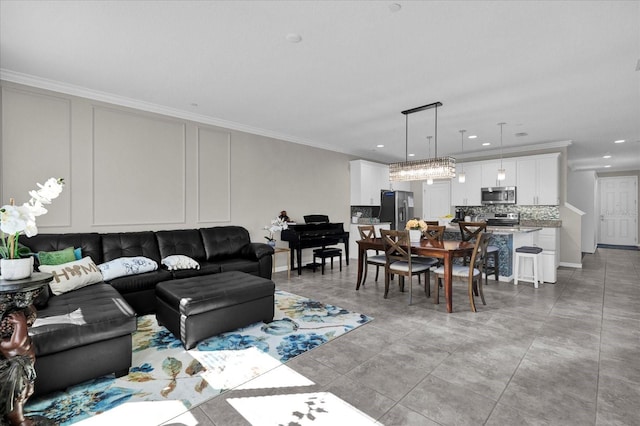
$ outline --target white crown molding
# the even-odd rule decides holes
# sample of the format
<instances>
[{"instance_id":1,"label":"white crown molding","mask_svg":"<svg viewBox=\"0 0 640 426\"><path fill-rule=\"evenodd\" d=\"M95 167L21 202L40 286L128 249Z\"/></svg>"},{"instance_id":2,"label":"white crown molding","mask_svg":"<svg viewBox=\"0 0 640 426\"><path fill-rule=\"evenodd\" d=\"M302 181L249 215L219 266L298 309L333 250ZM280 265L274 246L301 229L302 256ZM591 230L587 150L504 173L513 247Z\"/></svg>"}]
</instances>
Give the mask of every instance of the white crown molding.
<instances>
[{"instance_id":1,"label":"white crown molding","mask_svg":"<svg viewBox=\"0 0 640 426\"><path fill-rule=\"evenodd\" d=\"M484 157L488 156L494 158L499 158L500 154L511 154L524 152L528 153L535 151L549 150L568 147L572 144L572 140L560 140L562 141L557 141L535 144L518 146L501 149L499 148L495 149L483 150L467 151L463 154L457 154L453 156L457 159L456 160L472 158Z\"/></svg>"},{"instance_id":2,"label":"white crown molding","mask_svg":"<svg viewBox=\"0 0 640 426\"><path fill-rule=\"evenodd\" d=\"M318 148L336 152L335 148L322 145L312 141L235 122L190 112L108 93L44 78L0 68L0 80L24 85L89 99L112 104L182 119L215 126L294 143ZM349 151L342 150L337 152L349 154Z\"/></svg>"}]
</instances>

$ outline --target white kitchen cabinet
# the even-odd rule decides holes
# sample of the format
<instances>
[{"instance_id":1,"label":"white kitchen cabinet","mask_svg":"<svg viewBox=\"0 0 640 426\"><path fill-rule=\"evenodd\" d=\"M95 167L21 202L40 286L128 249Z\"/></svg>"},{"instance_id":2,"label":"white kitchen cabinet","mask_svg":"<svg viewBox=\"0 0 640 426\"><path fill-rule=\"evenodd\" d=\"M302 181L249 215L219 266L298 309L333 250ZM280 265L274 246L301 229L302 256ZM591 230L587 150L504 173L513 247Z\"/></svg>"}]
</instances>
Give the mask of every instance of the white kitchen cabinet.
<instances>
[{"instance_id":1,"label":"white kitchen cabinet","mask_svg":"<svg viewBox=\"0 0 640 426\"><path fill-rule=\"evenodd\" d=\"M454 206L477 206L481 205L482 171L482 165L478 163L465 163L456 165L456 177L461 172L463 167L466 178L464 183L460 183L457 177L451 180L451 204Z\"/></svg>"},{"instance_id":2,"label":"white kitchen cabinet","mask_svg":"<svg viewBox=\"0 0 640 426\"><path fill-rule=\"evenodd\" d=\"M559 205L559 154L545 154L545 155L517 158L517 205Z\"/></svg>"},{"instance_id":3,"label":"white kitchen cabinet","mask_svg":"<svg viewBox=\"0 0 640 426\"><path fill-rule=\"evenodd\" d=\"M557 269L559 265L559 253L560 253L558 228L542 228L538 234L538 246L543 249L542 255L544 280L546 282L555 283L557 280Z\"/></svg>"},{"instance_id":4,"label":"white kitchen cabinet","mask_svg":"<svg viewBox=\"0 0 640 426\"><path fill-rule=\"evenodd\" d=\"M350 162L350 178L351 184L350 205L373 206L380 206L380 191L383 189L387 190L390 189L389 174L388 165L361 160L354 160Z\"/></svg>"},{"instance_id":5,"label":"white kitchen cabinet","mask_svg":"<svg viewBox=\"0 0 640 426\"><path fill-rule=\"evenodd\" d=\"M367 224L351 224L349 231L349 257L353 259L357 259L358 255L358 248L357 241L361 239L359 233L358 226ZM380 229L390 230L390 223L386 222L384 223L380 223L374 224L375 232L375 237L381 237Z\"/></svg>"},{"instance_id":6,"label":"white kitchen cabinet","mask_svg":"<svg viewBox=\"0 0 640 426\"><path fill-rule=\"evenodd\" d=\"M505 180L499 182L497 179L498 170L501 166L500 160L494 160L482 163L482 170L481 187L495 187L516 186L517 178L517 172L516 161L512 159L504 159L502 162L502 166L505 170Z\"/></svg>"}]
</instances>

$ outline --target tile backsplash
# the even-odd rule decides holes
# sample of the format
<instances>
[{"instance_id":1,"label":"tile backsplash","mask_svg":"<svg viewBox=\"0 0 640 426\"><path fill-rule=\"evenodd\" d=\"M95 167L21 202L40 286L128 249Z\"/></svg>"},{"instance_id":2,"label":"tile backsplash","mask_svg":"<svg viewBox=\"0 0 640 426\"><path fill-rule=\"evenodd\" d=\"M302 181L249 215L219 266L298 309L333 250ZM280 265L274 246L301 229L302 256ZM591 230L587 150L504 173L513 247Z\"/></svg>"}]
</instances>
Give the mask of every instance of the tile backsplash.
<instances>
[{"instance_id":1,"label":"tile backsplash","mask_svg":"<svg viewBox=\"0 0 640 426\"><path fill-rule=\"evenodd\" d=\"M507 212L520 213L520 220L559 220L560 216L559 207L546 205L542 206L531 206L509 205L492 205L488 206L458 206L468 215L479 215L489 213L505 213Z\"/></svg>"}]
</instances>

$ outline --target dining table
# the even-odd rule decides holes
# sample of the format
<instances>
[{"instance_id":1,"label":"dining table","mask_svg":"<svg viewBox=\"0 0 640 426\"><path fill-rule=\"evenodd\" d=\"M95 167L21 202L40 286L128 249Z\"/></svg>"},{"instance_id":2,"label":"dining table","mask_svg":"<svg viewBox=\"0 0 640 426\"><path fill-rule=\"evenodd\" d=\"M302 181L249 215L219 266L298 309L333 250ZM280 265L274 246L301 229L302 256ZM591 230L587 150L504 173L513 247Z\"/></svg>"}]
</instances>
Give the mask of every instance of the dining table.
<instances>
[{"instance_id":1,"label":"dining table","mask_svg":"<svg viewBox=\"0 0 640 426\"><path fill-rule=\"evenodd\" d=\"M453 262L454 258L469 256L472 254L474 247L474 241L468 242L458 240L430 241L426 239L422 239L418 242L411 242L410 252L416 255L441 259L444 267L444 281L443 285L444 289L447 312L452 313L452 280ZM364 259L367 250L375 250L384 251L384 246L381 238L373 238L371 239L362 239L357 241L358 247L358 268L356 290L359 290L361 283L365 265ZM438 305L439 301L434 298L434 303Z\"/></svg>"}]
</instances>

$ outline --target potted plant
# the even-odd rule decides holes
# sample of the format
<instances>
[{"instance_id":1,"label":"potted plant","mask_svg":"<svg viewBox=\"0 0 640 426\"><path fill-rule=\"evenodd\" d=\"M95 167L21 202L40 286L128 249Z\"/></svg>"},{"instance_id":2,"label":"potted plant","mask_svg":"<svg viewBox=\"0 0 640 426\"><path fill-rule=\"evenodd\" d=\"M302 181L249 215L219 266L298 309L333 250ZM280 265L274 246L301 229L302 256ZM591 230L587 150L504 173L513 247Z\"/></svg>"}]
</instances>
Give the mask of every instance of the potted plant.
<instances>
[{"instance_id":1,"label":"potted plant","mask_svg":"<svg viewBox=\"0 0 640 426\"><path fill-rule=\"evenodd\" d=\"M427 230L428 227L425 221L417 218L415 218L408 221L405 228L410 231L410 242L419 242L421 238L423 232Z\"/></svg>"},{"instance_id":2,"label":"potted plant","mask_svg":"<svg viewBox=\"0 0 640 426\"><path fill-rule=\"evenodd\" d=\"M36 217L46 214L48 210L43 206L59 196L63 188L64 183L63 179L50 178L42 185L38 183L39 189L30 191L31 199L20 206L16 206L13 200L0 208L0 271L4 280L15 280L29 277L33 270L33 260L28 249L20 245L18 241L20 235L25 234L28 238L37 234Z\"/></svg>"},{"instance_id":3,"label":"potted plant","mask_svg":"<svg viewBox=\"0 0 640 426\"><path fill-rule=\"evenodd\" d=\"M272 220L270 225L263 227L270 233L264 238L268 240L268 244L275 248L276 241L275 243L274 233L280 231L284 229L288 229L288 225L286 221L282 218L277 218Z\"/></svg>"}]
</instances>

